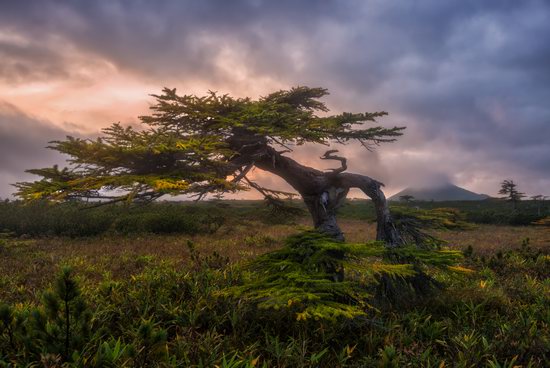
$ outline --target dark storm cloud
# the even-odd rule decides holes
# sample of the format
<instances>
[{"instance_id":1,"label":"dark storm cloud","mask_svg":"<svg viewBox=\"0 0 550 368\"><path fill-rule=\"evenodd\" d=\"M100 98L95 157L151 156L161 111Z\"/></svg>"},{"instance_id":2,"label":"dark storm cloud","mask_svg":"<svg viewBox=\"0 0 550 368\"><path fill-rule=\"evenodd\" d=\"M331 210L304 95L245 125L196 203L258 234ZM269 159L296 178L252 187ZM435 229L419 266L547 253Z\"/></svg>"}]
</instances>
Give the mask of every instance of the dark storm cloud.
<instances>
[{"instance_id":1,"label":"dark storm cloud","mask_svg":"<svg viewBox=\"0 0 550 368\"><path fill-rule=\"evenodd\" d=\"M118 67L162 84L193 77L222 84L232 82L231 72L219 67L225 57L232 57L246 68L250 78L266 76L288 85L304 84L325 86L331 90L330 104L342 110L386 110L408 126L407 137L383 152L406 150L433 150L433 156L420 160L403 154L403 174L380 166L380 160L371 156L368 162L371 172L385 176L394 176L396 185L404 185L415 171L427 176L433 167L452 179L467 178L471 181L487 172L497 177L520 175L535 185L527 190L545 191L542 185L550 184L550 44L550 3L544 0L522 1L501 0L487 1L260 1L50 1L14 1L0 6L0 29L32 40L32 45L0 44L0 52L7 57L0 70L5 80L14 75L36 77L30 71L62 75L70 66L51 46L67 44L85 53L106 59ZM224 48L234 52L228 56L223 53ZM40 49L40 41L49 46ZM354 151L349 155L363 157Z\"/></svg>"},{"instance_id":2,"label":"dark storm cloud","mask_svg":"<svg viewBox=\"0 0 550 368\"><path fill-rule=\"evenodd\" d=\"M59 77L64 78L68 76L63 67L64 60L57 54L53 51L41 45L19 45L4 41L0 41L0 60L2 60L0 64L0 78L9 83L19 83L27 81L48 80L54 77Z\"/></svg>"},{"instance_id":3,"label":"dark storm cloud","mask_svg":"<svg viewBox=\"0 0 550 368\"><path fill-rule=\"evenodd\" d=\"M54 127L50 123L41 121L28 116L13 106L0 101L0 197L6 198L14 189L11 185L18 181L39 179L38 177L28 174L23 174L24 170L40 167L50 167L54 164L61 164L64 160L60 154L45 148L48 141L65 137L68 133L61 129Z\"/></svg>"},{"instance_id":4,"label":"dark storm cloud","mask_svg":"<svg viewBox=\"0 0 550 368\"><path fill-rule=\"evenodd\" d=\"M261 69L268 69L275 73L286 64L273 59L285 56L278 54L278 42L266 42L286 39L292 43L292 34L299 34L308 29L316 31L315 25L324 17L337 16L339 9L333 2L313 1L306 4L294 1L267 2L261 1L115 1L101 2L79 1L45 1L14 2L4 8L0 15L0 19L5 29L26 35L33 39L56 36L84 50L106 58L122 68L129 68L154 77L178 77L194 75L216 77L215 59L224 46L242 47L242 51L248 55L251 66Z\"/></svg>"}]
</instances>

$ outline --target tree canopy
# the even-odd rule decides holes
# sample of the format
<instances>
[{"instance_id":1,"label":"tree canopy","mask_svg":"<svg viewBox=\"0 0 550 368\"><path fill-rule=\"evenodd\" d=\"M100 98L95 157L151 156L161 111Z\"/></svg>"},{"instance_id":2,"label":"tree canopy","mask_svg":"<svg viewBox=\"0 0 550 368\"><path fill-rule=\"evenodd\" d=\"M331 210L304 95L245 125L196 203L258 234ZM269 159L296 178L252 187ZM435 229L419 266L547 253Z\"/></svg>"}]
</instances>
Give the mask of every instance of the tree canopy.
<instances>
[{"instance_id":1,"label":"tree canopy","mask_svg":"<svg viewBox=\"0 0 550 368\"><path fill-rule=\"evenodd\" d=\"M79 198L106 198L113 201L132 200L151 200L166 194L186 194L201 197L208 193L224 193L255 188L269 196L280 192L263 188L246 177L248 171L266 157L266 152L280 156L293 150L291 146L309 143L327 145L357 141L368 150L383 142L392 142L402 134L403 127L386 128L376 125L364 127L364 123L375 123L377 118L384 116L386 112L345 113L329 115L327 107L320 99L329 93L323 88L296 87L289 90L281 90L255 100L250 98L237 98L212 92L202 96L177 94L176 89L165 88L160 95L152 95L155 100L150 115L140 117L144 129L122 126L118 122L103 130L103 135L95 140L68 136L65 140L50 142L50 148L69 156L67 168L56 167L27 170L41 177L40 181L16 183L17 195L27 200L45 199L58 201ZM330 159L338 156L325 155Z\"/></svg>"},{"instance_id":2,"label":"tree canopy","mask_svg":"<svg viewBox=\"0 0 550 368\"><path fill-rule=\"evenodd\" d=\"M517 188L517 184L512 180L504 180L501 184L501 189L499 190L499 194L502 194L506 196L502 199L506 199L514 204L514 207L518 201L525 197L525 193L519 192Z\"/></svg>"},{"instance_id":3,"label":"tree canopy","mask_svg":"<svg viewBox=\"0 0 550 368\"><path fill-rule=\"evenodd\" d=\"M399 196L399 199L402 201L407 202L411 202L415 200L414 196L406 194L407 195L403 195Z\"/></svg>"}]
</instances>

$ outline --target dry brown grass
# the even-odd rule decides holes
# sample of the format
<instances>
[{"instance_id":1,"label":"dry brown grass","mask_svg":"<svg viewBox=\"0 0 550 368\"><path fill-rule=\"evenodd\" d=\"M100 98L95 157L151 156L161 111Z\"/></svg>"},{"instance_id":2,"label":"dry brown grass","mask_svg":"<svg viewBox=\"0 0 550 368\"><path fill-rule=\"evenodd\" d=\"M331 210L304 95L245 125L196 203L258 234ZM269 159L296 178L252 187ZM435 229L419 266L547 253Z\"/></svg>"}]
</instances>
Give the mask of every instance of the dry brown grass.
<instances>
[{"instance_id":1,"label":"dry brown grass","mask_svg":"<svg viewBox=\"0 0 550 368\"><path fill-rule=\"evenodd\" d=\"M504 251L519 248L524 240L529 239L529 244L531 247L543 249L550 251L550 231L541 227L526 226L522 227L487 225L479 225L474 229L466 231L435 231L436 236L447 241L449 246L461 249L471 246L476 253L487 255L493 254L499 251Z\"/></svg>"},{"instance_id":2,"label":"dry brown grass","mask_svg":"<svg viewBox=\"0 0 550 368\"><path fill-rule=\"evenodd\" d=\"M73 239L69 238L45 238L24 240L18 239L4 240L0 248L0 301L13 301L36 300L43 289L50 283L61 266L70 265L87 282L97 282L107 277L115 279L126 278L141 272L148 266L162 262L170 262L177 265L190 261L189 241L202 254L208 255L216 252L233 262L252 258L279 246L285 237L298 230L297 226L279 225L268 226L260 223L250 223L233 227L221 228L216 234L191 236L173 235L118 236Z\"/></svg>"},{"instance_id":3,"label":"dry brown grass","mask_svg":"<svg viewBox=\"0 0 550 368\"><path fill-rule=\"evenodd\" d=\"M85 283L96 283L107 277L115 279L124 279L141 272L149 266L163 262L170 262L176 265L190 261L188 242L192 242L200 253L208 255L217 252L233 261L250 259L280 246L285 237L310 224L305 219L297 225L267 225L260 222L245 223L234 227L222 227L217 233L209 235L185 236L180 235L117 236L76 239L62 238L50 238L23 240L16 239L6 240L0 247L0 300L15 301L36 300L42 291L52 280L61 265L72 265ZM497 251L520 247L522 239L529 238L531 246L544 248L550 251L550 235L547 229L532 227L513 227L484 225L468 231L436 231L437 236L448 241L450 246L464 248L470 245L478 254L489 254ZM341 224L349 242L363 242L375 238L375 224L357 220L344 220Z\"/></svg>"},{"instance_id":4,"label":"dry brown grass","mask_svg":"<svg viewBox=\"0 0 550 368\"><path fill-rule=\"evenodd\" d=\"M529 245L535 248L545 249L550 252L550 229L541 227L529 226L508 226L486 225L476 225L473 229L467 230L442 230L432 231L433 235L448 242L448 246L460 249L464 249L470 246L479 254L492 254L500 251L504 251L520 247L523 241L528 238L529 240ZM351 242L362 242L374 239L376 232L376 224L358 220L347 220L341 223L343 229L346 234L346 239Z\"/></svg>"}]
</instances>

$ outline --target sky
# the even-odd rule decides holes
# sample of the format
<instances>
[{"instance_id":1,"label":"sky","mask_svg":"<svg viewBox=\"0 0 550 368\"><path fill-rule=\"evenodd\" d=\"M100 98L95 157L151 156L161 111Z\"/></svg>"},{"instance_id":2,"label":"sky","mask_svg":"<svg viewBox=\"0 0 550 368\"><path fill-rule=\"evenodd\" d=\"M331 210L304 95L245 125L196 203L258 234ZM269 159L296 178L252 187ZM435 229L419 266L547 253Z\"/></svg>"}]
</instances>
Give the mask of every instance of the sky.
<instances>
[{"instance_id":1,"label":"sky","mask_svg":"<svg viewBox=\"0 0 550 368\"><path fill-rule=\"evenodd\" d=\"M12 182L37 179L23 170L63 163L65 158L45 147L49 141L67 136L91 137L114 122L137 125L137 116L146 114L153 100L150 94L159 93L163 87L177 88L180 93L204 94L209 90L240 96L260 97L274 91L300 85L327 87L331 94L324 99L333 113L387 110L389 116L378 120L383 127L406 126L405 134L395 143L383 145L371 153L356 145L333 146L348 157L350 171L367 175L385 183L387 195L408 187L448 181L482 194L497 195L502 179L513 179L527 195L550 194L550 1L536 1L346 0L286 0L106 1L0 0L0 197L7 198L13 191ZM307 147L295 151L295 159L318 168L328 168L327 163L318 159L327 147ZM265 185L285 189L282 181L258 171L253 175Z\"/></svg>"}]
</instances>

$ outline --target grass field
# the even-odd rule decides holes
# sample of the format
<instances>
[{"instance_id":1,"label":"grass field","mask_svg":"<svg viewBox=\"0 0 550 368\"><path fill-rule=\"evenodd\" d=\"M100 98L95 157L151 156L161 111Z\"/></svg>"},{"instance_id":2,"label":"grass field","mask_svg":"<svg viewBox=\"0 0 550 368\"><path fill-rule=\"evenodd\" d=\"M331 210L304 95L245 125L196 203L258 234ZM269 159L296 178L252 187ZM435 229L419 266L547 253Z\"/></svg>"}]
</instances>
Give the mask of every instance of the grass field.
<instances>
[{"instance_id":1,"label":"grass field","mask_svg":"<svg viewBox=\"0 0 550 368\"><path fill-rule=\"evenodd\" d=\"M293 307L267 310L259 309L245 298L224 295L226 288L242 284L250 276L242 266L259 256L282 248L286 238L311 226L306 216L276 222L253 202L207 205L201 211L190 212L195 218L215 214L224 218L215 228L191 225L182 232L129 232L103 231L93 236L70 236L17 234L8 228L0 241L0 317L0 366L62 366L104 366L337 367L548 367L550 360L550 231L549 227L474 224L467 230L431 229L431 233L447 242L448 248L467 251L461 266L474 271L458 274L437 274L446 287L426 296L390 303L371 300L365 317L353 318L297 320ZM74 317L69 325L73 341L67 347L61 327L68 319L51 304L77 307L69 302L55 301L43 292L56 286L64 266L71 266L70 278L77 283L90 317ZM375 228L368 211L360 211L364 203L353 203L344 209L341 224L348 242L366 242L374 238Z\"/></svg>"},{"instance_id":2,"label":"grass field","mask_svg":"<svg viewBox=\"0 0 550 368\"><path fill-rule=\"evenodd\" d=\"M43 290L53 279L62 265L70 265L88 282L98 284L106 274L115 279L126 279L133 275L141 273L148 267L164 261L170 261L177 265L190 262L189 241L193 242L197 250L206 255L210 255L216 252L228 258L232 262L250 259L258 255L279 248L286 237L309 225L308 219L301 219L297 225L270 225L260 222L252 222L246 225L240 225L236 228L222 227L217 233L187 236L177 235L158 235L152 234L125 236L121 235L74 239L61 237L30 239L5 239L2 243L0 263L0 299L11 302L38 301ZM480 225L473 229L465 231L436 231L437 236L449 242L449 247L465 249L470 245L477 254L491 256L498 252L518 248L527 237L533 247L547 250L550 254L550 232L544 228ZM341 225L347 236L347 240L353 242L363 242L375 238L375 224L357 220L343 220Z\"/></svg>"}]
</instances>

